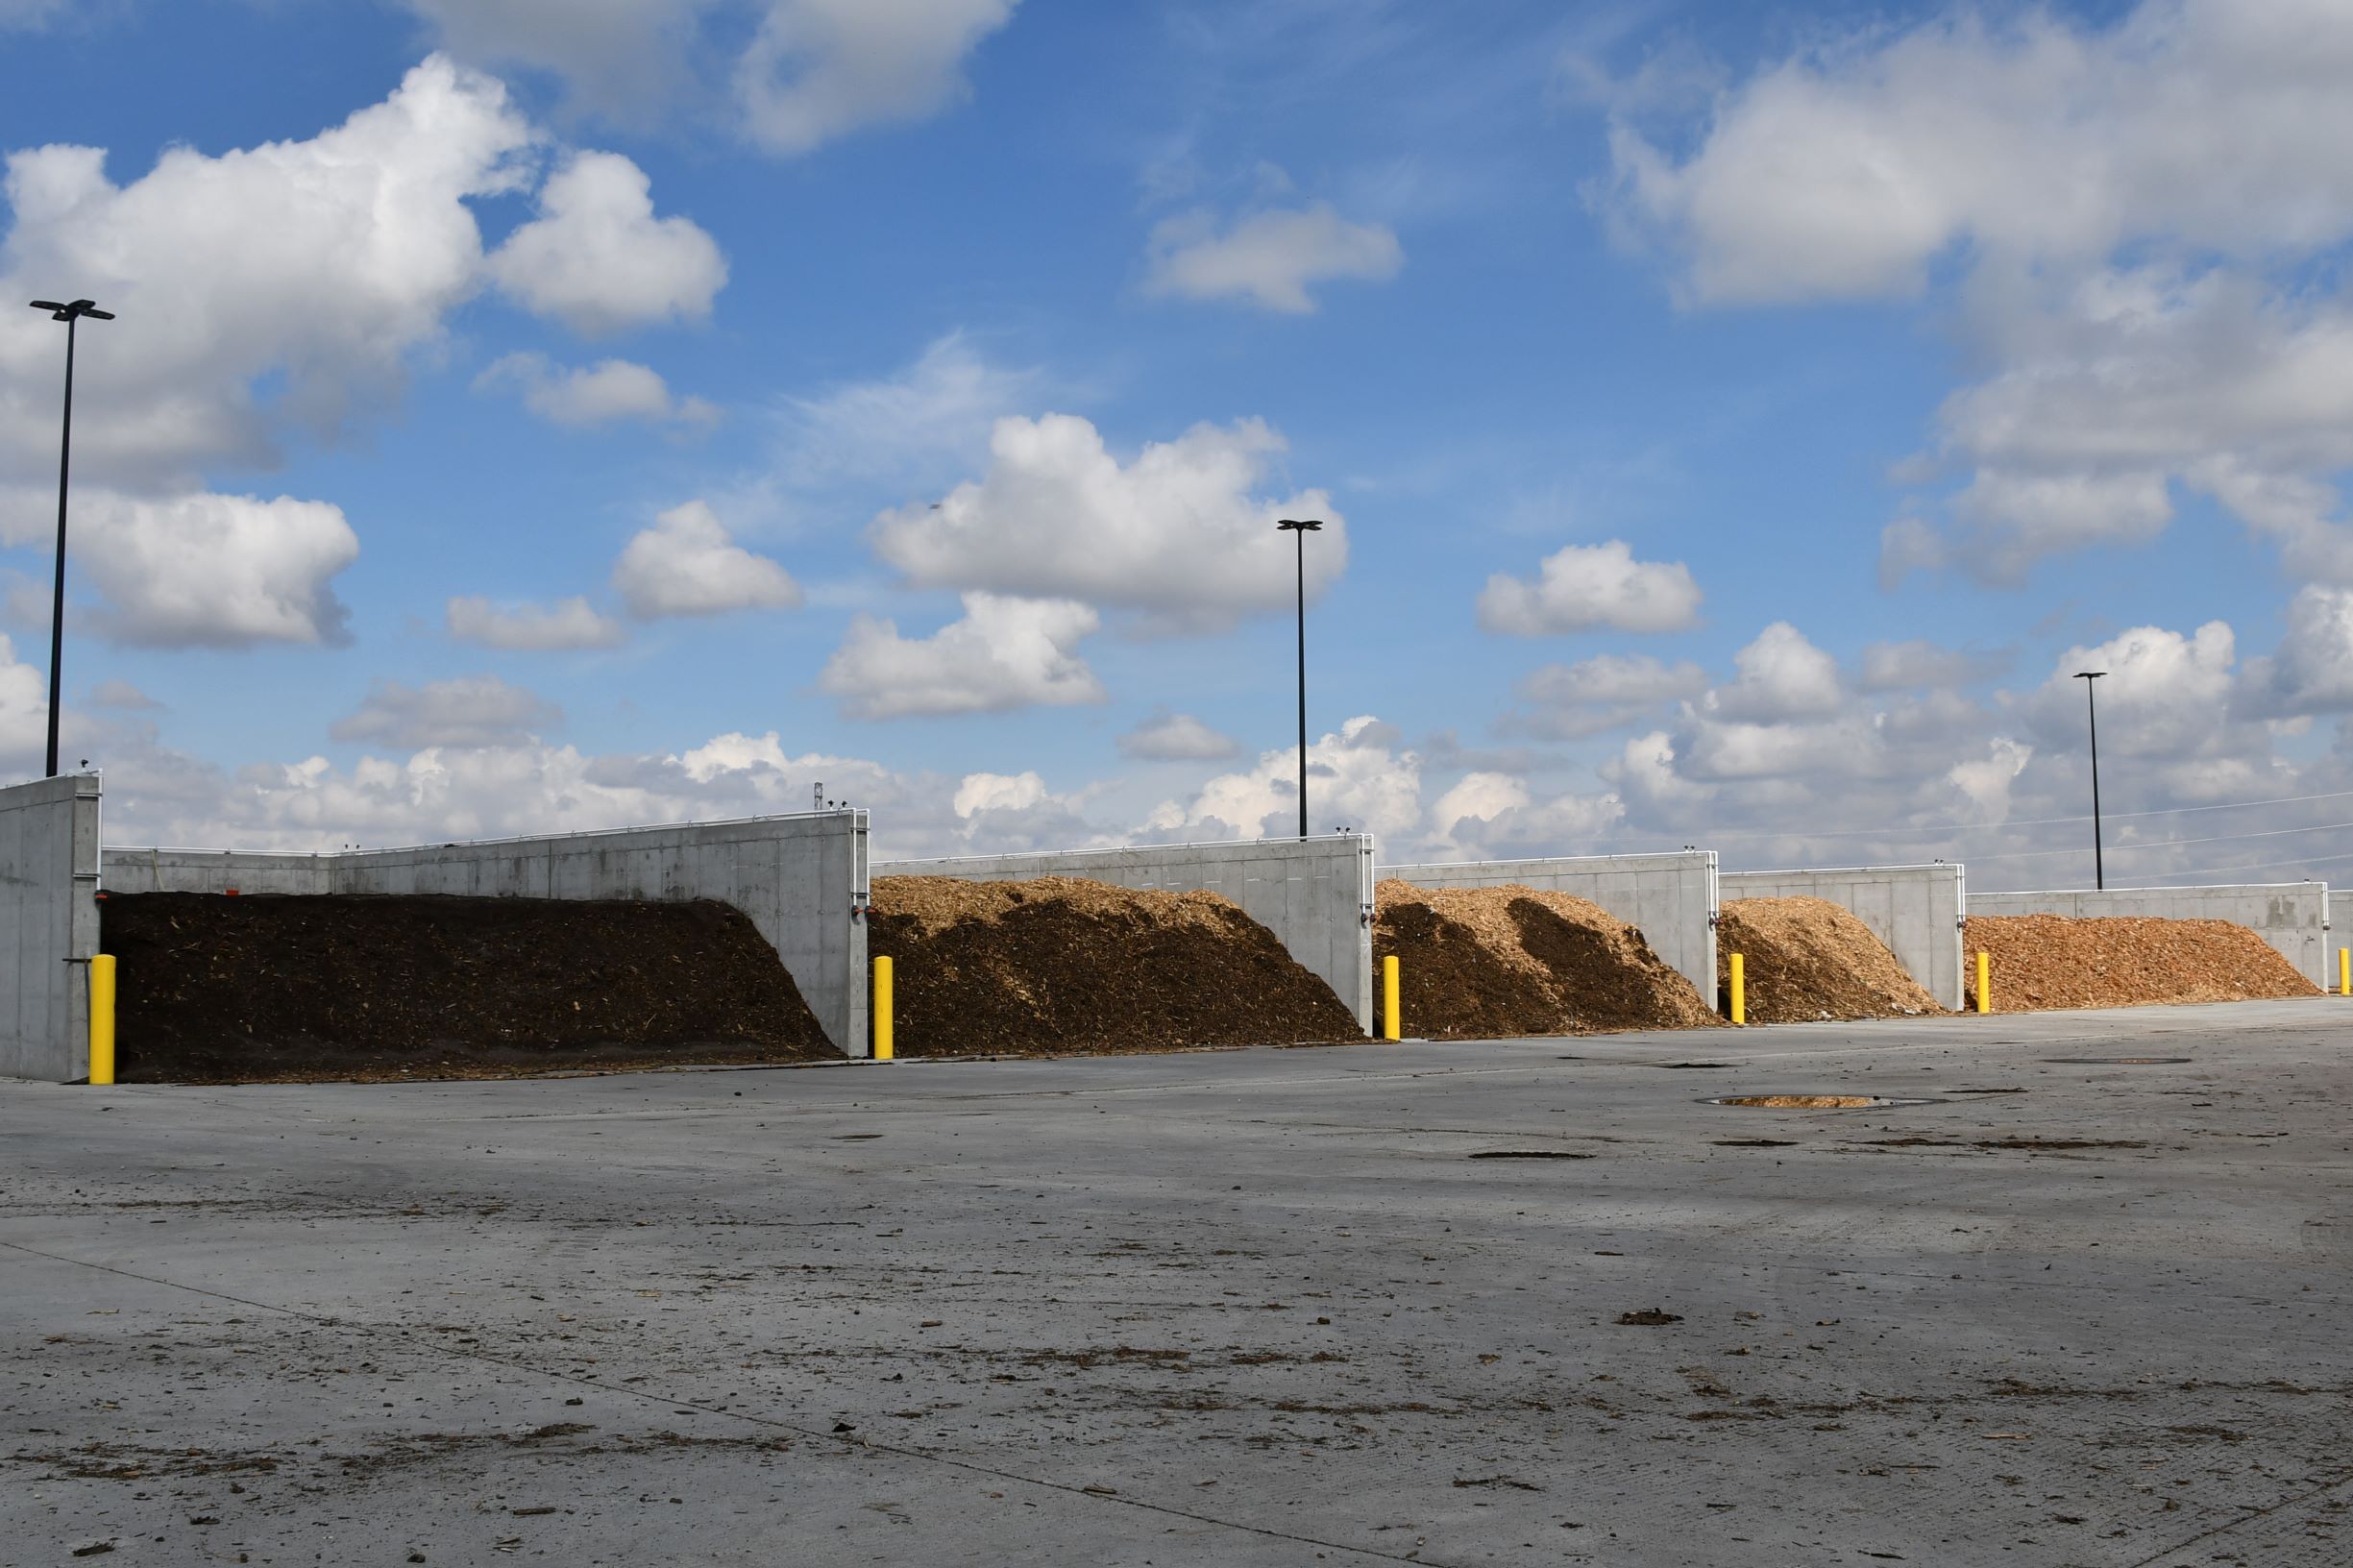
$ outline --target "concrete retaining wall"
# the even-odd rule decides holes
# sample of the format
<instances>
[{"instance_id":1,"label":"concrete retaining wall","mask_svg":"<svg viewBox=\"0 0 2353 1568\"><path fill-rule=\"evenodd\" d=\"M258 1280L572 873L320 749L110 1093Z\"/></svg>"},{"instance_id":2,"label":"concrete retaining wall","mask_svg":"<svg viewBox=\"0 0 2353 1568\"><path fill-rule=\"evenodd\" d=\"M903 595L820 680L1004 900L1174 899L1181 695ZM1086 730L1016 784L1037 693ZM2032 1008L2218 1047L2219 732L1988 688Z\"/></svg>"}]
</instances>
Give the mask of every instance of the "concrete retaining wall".
<instances>
[{"instance_id":1,"label":"concrete retaining wall","mask_svg":"<svg viewBox=\"0 0 2353 1568\"><path fill-rule=\"evenodd\" d=\"M1717 996L1715 923L1718 911L1718 863L1715 851L1682 851L1674 853L1391 866L1381 869L1380 876L1400 878L1425 888L1492 887L1514 883L1586 898L1616 918L1639 928L1658 957L1691 980L1711 1007Z\"/></svg>"},{"instance_id":2,"label":"concrete retaining wall","mask_svg":"<svg viewBox=\"0 0 2353 1568\"><path fill-rule=\"evenodd\" d=\"M2318 985L2333 979L2328 924L2329 893L2324 883L2011 893L1971 894L1966 903L1971 916L2053 914L2076 918L2125 917L2218 919L2248 926Z\"/></svg>"},{"instance_id":3,"label":"concrete retaining wall","mask_svg":"<svg viewBox=\"0 0 2353 1568\"><path fill-rule=\"evenodd\" d=\"M85 1079L88 1071L87 960L98 951L97 880L100 832L100 780L93 774L61 776L0 790L0 1075L63 1083Z\"/></svg>"},{"instance_id":4,"label":"concrete retaining wall","mask_svg":"<svg viewBox=\"0 0 2353 1568\"><path fill-rule=\"evenodd\" d=\"M1719 894L1724 901L1752 897L1815 896L1838 905L1853 913L1939 1003L1957 1012L1963 1008L1966 977L1961 926L1966 908L1965 871L1959 864L1935 864L1923 866L1719 873Z\"/></svg>"},{"instance_id":5,"label":"concrete retaining wall","mask_svg":"<svg viewBox=\"0 0 2353 1568\"><path fill-rule=\"evenodd\" d=\"M868 821L862 809L782 817L319 855L109 847L104 858L108 884L128 893L151 891L265 894L435 894L583 899L721 900L740 909L775 949L828 1038L848 1055L869 1054L866 909Z\"/></svg>"},{"instance_id":6,"label":"concrete retaining wall","mask_svg":"<svg viewBox=\"0 0 2353 1568\"><path fill-rule=\"evenodd\" d=\"M111 890L129 894L155 892L274 894L325 894L334 892L331 854L294 854L159 848L118 848L109 845L103 854L106 884Z\"/></svg>"},{"instance_id":7,"label":"concrete retaining wall","mask_svg":"<svg viewBox=\"0 0 2353 1568\"><path fill-rule=\"evenodd\" d=\"M2341 950L2353 946L2353 892L2331 891L2329 897L2331 933L2328 941L2334 948ZM2341 974L2333 956L2323 984L2333 991L2337 988Z\"/></svg>"},{"instance_id":8,"label":"concrete retaining wall","mask_svg":"<svg viewBox=\"0 0 2353 1568\"><path fill-rule=\"evenodd\" d=\"M1131 888L1176 892L1210 891L1226 897L1273 933L1297 962L1325 981L1369 1035L1373 1024L1373 976L1371 937L1373 839L1369 834L1337 834L1307 839L1145 846L882 863L873 867L873 875L930 875L1002 882L1052 875L1087 878Z\"/></svg>"}]
</instances>

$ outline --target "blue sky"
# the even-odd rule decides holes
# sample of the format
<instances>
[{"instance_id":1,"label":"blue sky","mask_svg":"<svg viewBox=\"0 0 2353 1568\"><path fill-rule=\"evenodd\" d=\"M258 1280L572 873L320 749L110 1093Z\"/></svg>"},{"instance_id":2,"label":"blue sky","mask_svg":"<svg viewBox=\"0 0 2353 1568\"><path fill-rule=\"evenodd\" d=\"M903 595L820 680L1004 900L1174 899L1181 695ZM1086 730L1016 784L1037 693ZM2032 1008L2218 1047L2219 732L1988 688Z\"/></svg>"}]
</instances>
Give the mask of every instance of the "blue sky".
<instances>
[{"instance_id":1,"label":"blue sky","mask_svg":"<svg viewBox=\"0 0 2353 1568\"><path fill-rule=\"evenodd\" d=\"M110 834L215 845L394 842L799 808L814 783L872 808L886 850L944 852L1281 831L1292 821L1290 557L1271 520L1310 506L1337 525L1310 545L1315 825L1371 826L1402 858L1720 845L1731 865L1969 858L1982 886L2082 881L2081 666L2103 667L2103 774L2117 878L2346 876L2353 546L2337 490L2353 456L2353 337L2345 296L2353 15L2321 0L1977 8L1019 0L0 0L8 282L120 309L85 336L66 671L66 749L108 769ZM1 769L39 768L60 329L0 317Z\"/></svg>"}]
</instances>

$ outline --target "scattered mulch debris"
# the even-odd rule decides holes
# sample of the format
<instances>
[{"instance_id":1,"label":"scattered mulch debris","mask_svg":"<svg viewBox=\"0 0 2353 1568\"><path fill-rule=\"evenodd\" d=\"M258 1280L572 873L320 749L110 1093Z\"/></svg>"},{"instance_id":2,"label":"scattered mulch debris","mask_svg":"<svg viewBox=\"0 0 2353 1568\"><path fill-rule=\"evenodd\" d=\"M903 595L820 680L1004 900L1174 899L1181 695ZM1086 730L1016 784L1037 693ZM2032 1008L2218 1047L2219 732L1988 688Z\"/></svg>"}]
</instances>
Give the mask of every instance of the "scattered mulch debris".
<instances>
[{"instance_id":1,"label":"scattered mulch debris","mask_svg":"<svg viewBox=\"0 0 2353 1568\"><path fill-rule=\"evenodd\" d=\"M1116 1053L1364 1039L1353 1014L1321 980L1294 961L1271 933L1217 894L1136 890L1069 876L990 883L946 877L889 876L872 881L870 952L895 960L895 1046L900 1055Z\"/></svg>"},{"instance_id":2,"label":"scattered mulch debris","mask_svg":"<svg viewBox=\"0 0 2353 1568\"><path fill-rule=\"evenodd\" d=\"M118 956L118 1071L123 1081L217 1083L506 1077L575 1067L631 1068L695 1064L799 1062L837 1056L774 951L742 912L720 902L588 901L457 896L113 894L102 903L104 950Z\"/></svg>"},{"instance_id":3,"label":"scattered mulch debris","mask_svg":"<svg viewBox=\"0 0 2353 1568\"><path fill-rule=\"evenodd\" d=\"M2120 917L2079 919L2049 915L1970 917L1963 936L1969 958L1970 1005L1974 1008L1974 953L1990 953L1992 1003L1998 1012L2220 1001L2318 995L2321 990L2252 930L2229 921Z\"/></svg>"},{"instance_id":4,"label":"scattered mulch debris","mask_svg":"<svg viewBox=\"0 0 2353 1568\"><path fill-rule=\"evenodd\" d=\"M1662 1326L1682 1321L1681 1316L1656 1309L1622 1312L1615 1321L1621 1326Z\"/></svg>"},{"instance_id":5,"label":"scattered mulch debris","mask_svg":"<svg viewBox=\"0 0 2353 1568\"><path fill-rule=\"evenodd\" d=\"M1939 1014L1944 1011L1860 919L1842 906L1815 896L1735 899L1723 904L1718 936L1718 984L1728 1011L1729 955L1744 954L1746 1016L1752 1023L1777 1023Z\"/></svg>"},{"instance_id":6,"label":"scattered mulch debris","mask_svg":"<svg viewBox=\"0 0 2353 1568\"><path fill-rule=\"evenodd\" d=\"M1519 886L1427 890L1391 878L1376 887L1375 956L1401 958L1401 1032L1432 1039L1479 1039L1709 1026L1720 1022L1695 986L1654 954L1640 931L1581 897Z\"/></svg>"}]
</instances>

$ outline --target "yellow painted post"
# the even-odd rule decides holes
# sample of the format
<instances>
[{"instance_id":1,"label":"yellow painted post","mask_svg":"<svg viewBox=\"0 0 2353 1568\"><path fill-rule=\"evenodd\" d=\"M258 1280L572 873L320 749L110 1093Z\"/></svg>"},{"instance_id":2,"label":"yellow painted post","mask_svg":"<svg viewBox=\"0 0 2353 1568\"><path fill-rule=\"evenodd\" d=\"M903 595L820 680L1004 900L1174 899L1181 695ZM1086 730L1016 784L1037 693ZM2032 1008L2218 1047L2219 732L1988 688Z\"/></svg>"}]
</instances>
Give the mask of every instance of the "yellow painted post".
<instances>
[{"instance_id":1,"label":"yellow painted post","mask_svg":"<svg viewBox=\"0 0 2353 1568\"><path fill-rule=\"evenodd\" d=\"M1729 955L1729 996L1730 1021L1736 1025L1745 1025L1745 954L1735 953Z\"/></svg>"},{"instance_id":2,"label":"yellow painted post","mask_svg":"<svg viewBox=\"0 0 2353 1568\"><path fill-rule=\"evenodd\" d=\"M1398 956L1390 955L1383 959L1384 1009L1384 1039L1393 1042L1402 1039L1400 1011L1401 965Z\"/></svg>"},{"instance_id":3,"label":"yellow painted post","mask_svg":"<svg viewBox=\"0 0 2353 1568\"><path fill-rule=\"evenodd\" d=\"M2340 994L2353 997L2353 948L2340 948L2340 970L2341 978Z\"/></svg>"},{"instance_id":4,"label":"yellow painted post","mask_svg":"<svg viewBox=\"0 0 2353 1568\"><path fill-rule=\"evenodd\" d=\"M894 961L888 957L878 957L873 962L873 980L870 1002L873 1019L873 1056L876 1061L895 1060L894 995Z\"/></svg>"},{"instance_id":5,"label":"yellow painted post","mask_svg":"<svg viewBox=\"0 0 2353 1568\"><path fill-rule=\"evenodd\" d=\"M88 1084L107 1087L115 1083L116 957L103 954L92 957L89 963L89 1039Z\"/></svg>"},{"instance_id":6,"label":"yellow painted post","mask_svg":"<svg viewBox=\"0 0 2353 1568\"><path fill-rule=\"evenodd\" d=\"M1976 955L1976 1010L1981 1016L1992 1013L1990 991L1990 952L1980 949Z\"/></svg>"}]
</instances>

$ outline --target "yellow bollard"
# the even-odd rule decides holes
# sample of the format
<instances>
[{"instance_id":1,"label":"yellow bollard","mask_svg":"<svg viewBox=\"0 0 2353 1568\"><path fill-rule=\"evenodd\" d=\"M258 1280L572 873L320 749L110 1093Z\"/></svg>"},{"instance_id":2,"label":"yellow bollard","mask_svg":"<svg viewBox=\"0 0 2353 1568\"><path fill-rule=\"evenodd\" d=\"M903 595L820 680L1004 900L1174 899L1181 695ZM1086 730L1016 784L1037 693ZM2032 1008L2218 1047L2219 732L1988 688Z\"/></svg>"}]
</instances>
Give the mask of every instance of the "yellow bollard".
<instances>
[{"instance_id":1,"label":"yellow bollard","mask_svg":"<svg viewBox=\"0 0 2353 1568\"><path fill-rule=\"evenodd\" d=\"M1976 955L1976 1010L1981 1016L1992 1013L1990 992L1990 952L1980 949Z\"/></svg>"},{"instance_id":2,"label":"yellow bollard","mask_svg":"<svg viewBox=\"0 0 2353 1568\"><path fill-rule=\"evenodd\" d=\"M1384 1009L1384 1038L1392 1043L1402 1039L1400 1012L1401 966L1399 958L1393 955L1383 958Z\"/></svg>"},{"instance_id":3,"label":"yellow bollard","mask_svg":"<svg viewBox=\"0 0 2353 1568\"><path fill-rule=\"evenodd\" d=\"M116 957L101 954L89 960L89 1038L88 1083L93 1086L110 1086L115 1083Z\"/></svg>"},{"instance_id":4,"label":"yellow bollard","mask_svg":"<svg viewBox=\"0 0 2353 1568\"><path fill-rule=\"evenodd\" d=\"M893 1011L894 993L894 961L887 956L873 960L873 980L870 1004L873 1017L873 1059L880 1061L895 1060L895 1034Z\"/></svg>"},{"instance_id":5,"label":"yellow bollard","mask_svg":"<svg viewBox=\"0 0 2353 1568\"><path fill-rule=\"evenodd\" d=\"M2341 995L2353 996L2353 948L2340 948Z\"/></svg>"},{"instance_id":6,"label":"yellow bollard","mask_svg":"<svg viewBox=\"0 0 2353 1568\"><path fill-rule=\"evenodd\" d=\"M1729 999L1730 1020L1734 1025L1745 1025L1745 954L1735 953L1729 955Z\"/></svg>"}]
</instances>

